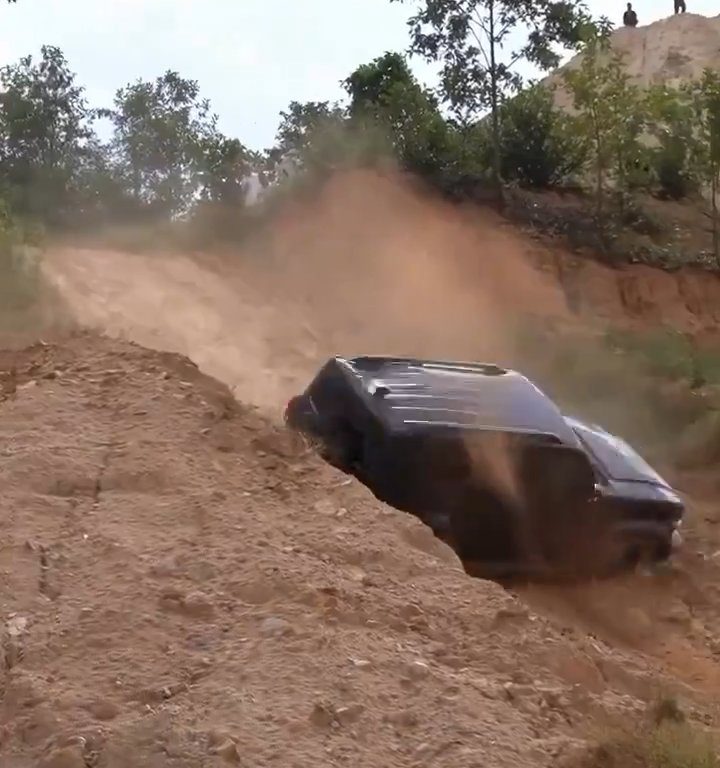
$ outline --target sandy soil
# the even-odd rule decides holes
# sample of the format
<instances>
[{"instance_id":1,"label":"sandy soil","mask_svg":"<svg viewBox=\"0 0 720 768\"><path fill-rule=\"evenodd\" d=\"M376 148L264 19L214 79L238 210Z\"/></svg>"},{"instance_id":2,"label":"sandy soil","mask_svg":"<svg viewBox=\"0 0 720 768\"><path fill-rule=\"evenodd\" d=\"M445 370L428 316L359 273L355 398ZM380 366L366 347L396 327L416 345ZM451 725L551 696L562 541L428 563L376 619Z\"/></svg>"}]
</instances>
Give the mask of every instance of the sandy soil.
<instances>
[{"instance_id":1,"label":"sandy soil","mask_svg":"<svg viewBox=\"0 0 720 768\"><path fill-rule=\"evenodd\" d=\"M720 16L710 17L690 12L676 16L672 15L673 5L668 4L668 17L648 25L640 15L640 26L634 29L621 27L614 32L612 39L613 50L623 54L626 69L633 82L644 88L654 85L666 84L674 87L700 77L705 67L715 71L720 65ZM571 103L568 94L561 88L556 95L558 105L565 107ZM555 73L548 78L548 82L560 85L562 75ZM568 64L569 69L579 66L579 58L575 57ZM622 13L623 7L619 5L617 12Z\"/></svg>"},{"instance_id":2,"label":"sandy soil","mask_svg":"<svg viewBox=\"0 0 720 768\"><path fill-rule=\"evenodd\" d=\"M61 249L48 255L45 271L79 322L107 333L86 332L0 355L1 544L0 551L0 616L4 622L0 702L0 765L10 768L329 765L406 766L552 766L582 746L596 723L641 712L659 692L674 691L693 720L714 727L719 713L720 545L712 480L688 475L680 479L692 493L687 551L672 569L590 586L521 588L514 593L465 575L454 554L415 519L377 503L368 491L307 454L277 425L281 406L324 356L334 352L393 351L494 358L507 354L518 315L575 327L593 323L592 312L573 316L552 270L553 257L490 218L434 204L397 184L361 177L330 189L324 198L286 213L268 236L228 260Z\"/></svg>"}]
</instances>

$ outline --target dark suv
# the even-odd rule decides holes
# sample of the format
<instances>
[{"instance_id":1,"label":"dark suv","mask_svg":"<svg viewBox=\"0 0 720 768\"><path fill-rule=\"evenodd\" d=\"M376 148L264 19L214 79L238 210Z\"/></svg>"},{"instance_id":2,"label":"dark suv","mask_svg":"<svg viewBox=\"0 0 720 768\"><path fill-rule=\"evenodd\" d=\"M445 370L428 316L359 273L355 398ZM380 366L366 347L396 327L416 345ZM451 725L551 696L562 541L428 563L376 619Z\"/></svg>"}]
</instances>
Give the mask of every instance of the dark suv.
<instances>
[{"instance_id":1,"label":"dark suv","mask_svg":"<svg viewBox=\"0 0 720 768\"><path fill-rule=\"evenodd\" d=\"M611 571L645 560L666 560L680 540L678 529L685 508L679 496L628 444L598 427L564 416L555 404L524 376L496 365L376 356L349 358L335 357L326 362L303 394L290 399L284 416L289 427L313 439L327 461L365 483L379 499L419 517L456 550L465 564L480 573L512 572L528 569Z\"/></svg>"}]
</instances>

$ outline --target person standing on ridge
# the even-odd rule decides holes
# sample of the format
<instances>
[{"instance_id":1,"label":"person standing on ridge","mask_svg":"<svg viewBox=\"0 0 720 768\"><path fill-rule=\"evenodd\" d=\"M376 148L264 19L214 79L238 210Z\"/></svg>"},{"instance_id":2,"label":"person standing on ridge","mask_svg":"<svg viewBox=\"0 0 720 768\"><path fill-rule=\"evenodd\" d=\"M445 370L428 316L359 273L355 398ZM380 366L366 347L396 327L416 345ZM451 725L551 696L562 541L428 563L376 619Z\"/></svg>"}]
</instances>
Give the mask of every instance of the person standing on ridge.
<instances>
[{"instance_id":1,"label":"person standing on ridge","mask_svg":"<svg viewBox=\"0 0 720 768\"><path fill-rule=\"evenodd\" d=\"M686 13L686 5L685 0L674 0L675 14L682 13Z\"/></svg>"},{"instance_id":2,"label":"person standing on ridge","mask_svg":"<svg viewBox=\"0 0 720 768\"><path fill-rule=\"evenodd\" d=\"M627 9L623 16L623 25L630 27L637 27L638 23L637 15L633 8L631 3L627 3ZM676 6L679 1L684 2L684 0L675 0Z\"/></svg>"}]
</instances>

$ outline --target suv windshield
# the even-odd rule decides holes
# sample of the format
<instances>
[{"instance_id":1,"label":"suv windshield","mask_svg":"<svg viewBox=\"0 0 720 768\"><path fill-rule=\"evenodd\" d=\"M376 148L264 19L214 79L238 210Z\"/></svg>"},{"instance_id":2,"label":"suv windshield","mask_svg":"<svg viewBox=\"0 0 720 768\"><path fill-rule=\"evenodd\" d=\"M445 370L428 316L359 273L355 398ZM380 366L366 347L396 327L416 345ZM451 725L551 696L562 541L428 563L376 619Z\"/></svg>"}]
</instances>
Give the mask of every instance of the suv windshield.
<instances>
[{"instance_id":1,"label":"suv windshield","mask_svg":"<svg viewBox=\"0 0 720 768\"><path fill-rule=\"evenodd\" d=\"M668 487L667 482L628 444L623 440L606 432L598 427L592 427L569 418L568 421L589 452L594 456L601 468L613 479L637 482L648 482Z\"/></svg>"}]
</instances>

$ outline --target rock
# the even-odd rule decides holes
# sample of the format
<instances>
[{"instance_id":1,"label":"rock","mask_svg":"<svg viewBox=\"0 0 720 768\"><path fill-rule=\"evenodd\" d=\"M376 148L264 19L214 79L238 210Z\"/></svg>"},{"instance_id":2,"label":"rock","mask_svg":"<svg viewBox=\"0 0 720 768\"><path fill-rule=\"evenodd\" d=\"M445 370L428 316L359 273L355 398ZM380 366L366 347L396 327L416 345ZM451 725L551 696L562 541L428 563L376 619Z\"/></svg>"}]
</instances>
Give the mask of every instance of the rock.
<instances>
[{"instance_id":1,"label":"rock","mask_svg":"<svg viewBox=\"0 0 720 768\"><path fill-rule=\"evenodd\" d=\"M156 561L151 564L148 571L151 576L165 578L177 575L179 571L178 566L174 558L168 558Z\"/></svg>"},{"instance_id":2,"label":"rock","mask_svg":"<svg viewBox=\"0 0 720 768\"><path fill-rule=\"evenodd\" d=\"M428 677L430 673L430 669L427 663L419 660L415 660L408 665L406 669L408 676L411 680L417 681L422 680Z\"/></svg>"},{"instance_id":3,"label":"rock","mask_svg":"<svg viewBox=\"0 0 720 768\"><path fill-rule=\"evenodd\" d=\"M347 725L356 722L361 717L365 710L364 706L358 703L338 708L335 712L335 719L342 725Z\"/></svg>"},{"instance_id":4,"label":"rock","mask_svg":"<svg viewBox=\"0 0 720 768\"><path fill-rule=\"evenodd\" d=\"M326 515L334 515L336 510L333 504L327 499L319 499L313 506L314 511L319 514Z\"/></svg>"},{"instance_id":5,"label":"rock","mask_svg":"<svg viewBox=\"0 0 720 768\"><path fill-rule=\"evenodd\" d=\"M335 721L335 713L333 708L321 703L316 703L310 715L310 721L314 726L326 728L332 726Z\"/></svg>"},{"instance_id":6,"label":"rock","mask_svg":"<svg viewBox=\"0 0 720 768\"><path fill-rule=\"evenodd\" d=\"M231 764L240 764L240 756L237 745L233 740L227 740L218 746L213 750L215 754L223 758L227 762Z\"/></svg>"},{"instance_id":7,"label":"rock","mask_svg":"<svg viewBox=\"0 0 720 768\"><path fill-rule=\"evenodd\" d=\"M20 637L26 631L28 624L28 620L26 617L19 615L13 615L7 622L6 627L8 635L12 638Z\"/></svg>"},{"instance_id":8,"label":"rock","mask_svg":"<svg viewBox=\"0 0 720 768\"><path fill-rule=\"evenodd\" d=\"M293 629L289 622L279 617L268 617L261 622L260 631L263 637L279 637L286 636L293 633Z\"/></svg>"},{"instance_id":9,"label":"rock","mask_svg":"<svg viewBox=\"0 0 720 768\"><path fill-rule=\"evenodd\" d=\"M208 744L211 750L213 750L228 741L237 742L237 738L232 732L225 728L213 728L207 734Z\"/></svg>"},{"instance_id":10,"label":"rock","mask_svg":"<svg viewBox=\"0 0 720 768\"><path fill-rule=\"evenodd\" d=\"M509 682L503 685L507 699L513 702L516 702L522 699L536 694L536 690L532 685Z\"/></svg>"},{"instance_id":11,"label":"rock","mask_svg":"<svg viewBox=\"0 0 720 768\"><path fill-rule=\"evenodd\" d=\"M498 609L495 615L495 622L498 623L511 620L528 620L530 617L530 612L524 605L511 603L499 609Z\"/></svg>"},{"instance_id":12,"label":"rock","mask_svg":"<svg viewBox=\"0 0 720 768\"><path fill-rule=\"evenodd\" d=\"M367 669L372 666L372 662L368 660L362 659L351 658L350 661L353 666L358 669Z\"/></svg>"},{"instance_id":13,"label":"rock","mask_svg":"<svg viewBox=\"0 0 720 768\"><path fill-rule=\"evenodd\" d=\"M212 616L215 610L211 597L200 591L195 591L188 594L182 602L183 609L189 615L200 618L208 618Z\"/></svg>"},{"instance_id":14,"label":"rock","mask_svg":"<svg viewBox=\"0 0 720 768\"><path fill-rule=\"evenodd\" d=\"M77 746L68 746L54 750L39 762L38 768L86 768L86 764L81 747Z\"/></svg>"},{"instance_id":15,"label":"rock","mask_svg":"<svg viewBox=\"0 0 720 768\"><path fill-rule=\"evenodd\" d=\"M676 599L671 601L668 605L664 607L660 615L661 619L667 622L684 625L689 625L692 619L692 615L688 606L682 600Z\"/></svg>"},{"instance_id":16,"label":"rock","mask_svg":"<svg viewBox=\"0 0 720 768\"><path fill-rule=\"evenodd\" d=\"M109 700L103 699L97 699L86 704L84 707L96 720L103 721L109 721L115 719L120 713L120 709L117 704Z\"/></svg>"},{"instance_id":17,"label":"rock","mask_svg":"<svg viewBox=\"0 0 720 768\"><path fill-rule=\"evenodd\" d=\"M416 714L409 710L401 710L384 716L385 721L397 726L411 728L417 726L418 722L418 718Z\"/></svg>"}]
</instances>

